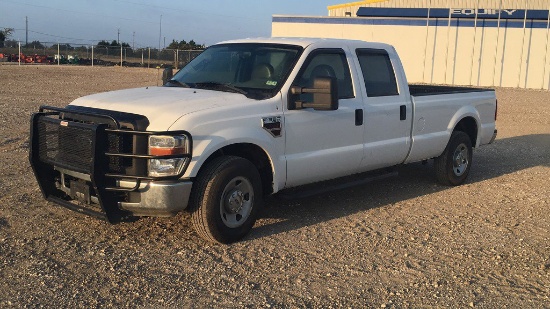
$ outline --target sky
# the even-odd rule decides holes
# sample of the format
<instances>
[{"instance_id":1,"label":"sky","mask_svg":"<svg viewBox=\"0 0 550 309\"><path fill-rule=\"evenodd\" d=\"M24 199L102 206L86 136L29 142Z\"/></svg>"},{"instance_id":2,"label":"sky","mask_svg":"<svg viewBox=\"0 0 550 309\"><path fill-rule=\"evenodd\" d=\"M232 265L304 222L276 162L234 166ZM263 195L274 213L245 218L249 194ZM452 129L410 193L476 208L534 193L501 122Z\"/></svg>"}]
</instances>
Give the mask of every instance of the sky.
<instances>
[{"instance_id":1,"label":"sky","mask_svg":"<svg viewBox=\"0 0 550 309\"><path fill-rule=\"evenodd\" d=\"M117 40L120 34L120 40L136 47L159 47L159 37L161 48L175 40L193 40L198 44L211 45L223 40L254 37L267 37L271 35L271 21L273 15L291 15L324 16L328 15L327 6L347 2L334 0L274 0L270 1L254 0L231 1L225 0L203 0L199 1L175 0L154 1L138 0L50 0L46 1L32 0L0 0L0 28L14 28L15 32L9 38L25 42L25 18L28 17L28 42L36 41L55 43L70 43L74 45L92 45L101 40Z\"/></svg>"}]
</instances>

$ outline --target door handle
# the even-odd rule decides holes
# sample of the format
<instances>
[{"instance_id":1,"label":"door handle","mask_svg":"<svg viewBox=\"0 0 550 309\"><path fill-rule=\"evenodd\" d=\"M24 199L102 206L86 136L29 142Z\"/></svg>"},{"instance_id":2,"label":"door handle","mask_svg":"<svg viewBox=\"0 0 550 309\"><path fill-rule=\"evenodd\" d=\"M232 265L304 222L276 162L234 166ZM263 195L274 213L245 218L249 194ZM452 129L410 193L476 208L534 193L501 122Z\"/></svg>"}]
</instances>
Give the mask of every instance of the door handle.
<instances>
[{"instance_id":1,"label":"door handle","mask_svg":"<svg viewBox=\"0 0 550 309\"><path fill-rule=\"evenodd\" d=\"M355 124L356 126L360 126L363 125L363 109L356 109L355 112Z\"/></svg>"},{"instance_id":2,"label":"door handle","mask_svg":"<svg viewBox=\"0 0 550 309\"><path fill-rule=\"evenodd\" d=\"M400 108L400 119L401 121L406 120L406 119L407 112L406 105L401 105Z\"/></svg>"}]
</instances>

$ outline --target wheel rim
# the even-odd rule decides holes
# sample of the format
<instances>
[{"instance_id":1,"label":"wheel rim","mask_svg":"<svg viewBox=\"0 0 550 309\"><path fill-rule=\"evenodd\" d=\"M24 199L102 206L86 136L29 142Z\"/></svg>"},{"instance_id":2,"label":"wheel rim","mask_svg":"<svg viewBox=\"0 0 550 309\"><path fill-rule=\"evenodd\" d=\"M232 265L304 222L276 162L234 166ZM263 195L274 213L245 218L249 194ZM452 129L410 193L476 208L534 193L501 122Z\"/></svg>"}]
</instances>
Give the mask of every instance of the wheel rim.
<instances>
[{"instance_id":1,"label":"wheel rim","mask_svg":"<svg viewBox=\"0 0 550 309\"><path fill-rule=\"evenodd\" d=\"M242 225L246 222L253 208L254 194L253 186L249 180L243 177L234 177L226 186L223 191L220 203L220 213L222 220L227 227L234 228L240 227Z\"/></svg>"},{"instance_id":2,"label":"wheel rim","mask_svg":"<svg viewBox=\"0 0 550 309\"><path fill-rule=\"evenodd\" d=\"M467 146L464 144L460 144L456 149L453 156L453 171L455 175L460 177L461 176L466 172L469 162L469 155Z\"/></svg>"}]
</instances>

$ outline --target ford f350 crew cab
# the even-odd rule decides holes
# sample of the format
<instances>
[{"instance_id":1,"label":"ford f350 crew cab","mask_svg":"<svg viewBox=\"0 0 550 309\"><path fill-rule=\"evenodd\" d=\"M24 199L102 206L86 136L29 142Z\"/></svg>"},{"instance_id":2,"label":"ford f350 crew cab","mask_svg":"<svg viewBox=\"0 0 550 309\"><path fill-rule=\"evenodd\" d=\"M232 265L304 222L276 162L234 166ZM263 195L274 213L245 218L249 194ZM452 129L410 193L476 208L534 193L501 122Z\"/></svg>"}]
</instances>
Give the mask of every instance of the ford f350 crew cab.
<instances>
[{"instance_id":1,"label":"ford f350 crew cab","mask_svg":"<svg viewBox=\"0 0 550 309\"><path fill-rule=\"evenodd\" d=\"M227 243L241 239L254 225L264 196L289 188L367 171L435 158L435 174L440 182L447 185L459 185L465 181L472 163L472 148L492 142L496 135L496 99L494 90L408 84L399 58L394 48L386 44L347 40L267 38L224 42L210 47L173 76L165 76L165 86L137 88L91 95L77 99L64 108L44 106L32 117L30 161L42 192L48 200L87 214L106 217L111 223L137 216L170 216L185 209L190 210L193 224L199 235L211 241Z\"/></svg>"}]
</instances>

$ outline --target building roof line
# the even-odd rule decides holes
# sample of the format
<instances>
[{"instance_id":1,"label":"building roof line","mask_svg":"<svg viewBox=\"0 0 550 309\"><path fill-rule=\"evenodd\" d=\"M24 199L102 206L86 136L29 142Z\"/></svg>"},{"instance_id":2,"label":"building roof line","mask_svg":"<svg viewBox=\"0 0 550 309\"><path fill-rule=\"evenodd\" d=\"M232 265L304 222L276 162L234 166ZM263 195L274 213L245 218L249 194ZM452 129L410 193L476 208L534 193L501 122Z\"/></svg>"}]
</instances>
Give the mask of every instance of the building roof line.
<instances>
[{"instance_id":1,"label":"building roof line","mask_svg":"<svg viewBox=\"0 0 550 309\"><path fill-rule=\"evenodd\" d=\"M382 2L389 1L387 0L363 0L365 1L360 1L347 3L335 5L328 6L327 9L330 10L348 7L353 6L368 4Z\"/></svg>"}]
</instances>

